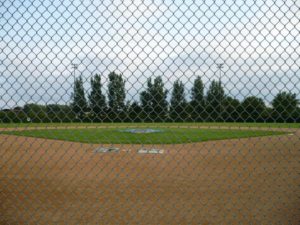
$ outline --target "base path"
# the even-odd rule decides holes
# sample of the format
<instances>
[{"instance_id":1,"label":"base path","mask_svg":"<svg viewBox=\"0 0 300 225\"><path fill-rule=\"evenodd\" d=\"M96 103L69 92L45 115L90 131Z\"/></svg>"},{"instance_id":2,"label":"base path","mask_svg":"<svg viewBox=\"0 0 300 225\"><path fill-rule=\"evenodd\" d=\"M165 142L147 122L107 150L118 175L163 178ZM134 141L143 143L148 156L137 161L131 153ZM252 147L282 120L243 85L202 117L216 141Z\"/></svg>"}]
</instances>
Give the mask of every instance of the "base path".
<instances>
[{"instance_id":1,"label":"base path","mask_svg":"<svg viewBox=\"0 0 300 225\"><path fill-rule=\"evenodd\" d=\"M94 151L100 145L95 145L4 135L0 135L0 224L115 224L193 224L197 225L242 224L260 225L265 224L299 224L300 218L300 132L296 131L295 135L289 135L206 142L202 143L171 145L114 145L113 147L121 148L119 152L98 153ZM141 148L164 149L163 154L140 154L136 152Z\"/></svg>"}]
</instances>

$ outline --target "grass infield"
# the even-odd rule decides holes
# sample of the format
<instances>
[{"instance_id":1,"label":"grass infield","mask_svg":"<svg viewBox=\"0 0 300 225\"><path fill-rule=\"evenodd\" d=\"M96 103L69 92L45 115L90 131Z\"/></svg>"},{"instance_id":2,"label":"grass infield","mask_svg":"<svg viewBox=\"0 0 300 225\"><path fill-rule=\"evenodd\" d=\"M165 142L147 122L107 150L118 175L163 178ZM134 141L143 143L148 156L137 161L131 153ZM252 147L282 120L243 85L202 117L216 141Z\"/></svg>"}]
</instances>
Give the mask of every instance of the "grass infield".
<instances>
[{"instance_id":1,"label":"grass infield","mask_svg":"<svg viewBox=\"0 0 300 225\"><path fill-rule=\"evenodd\" d=\"M151 129L158 129L162 132L156 133L132 133L124 132L125 128L99 128L55 129L40 129L16 131L3 131L0 133L4 134L33 137L68 141L85 143L104 144L172 144L187 143L200 142L212 140L218 140L242 138L265 136L285 134L287 132L276 131L254 130L236 130L232 129L228 130L224 129L209 129L187 128L159 128L155 127Z\"/></svg>"},{"instance_id":2,"label":"grass infield","mask_svg":"<svg viewBox=\"0 0 300 225\"><path fill-rule=\"evenodd\" d=\"M129 127L127 126L134 127L179 127L184 126L205 127L234 127L269 128L300 128L300 123L260 123L226 122L183 122L167 123L169 122L163 123L118 123L83 123L78 122L74 123L0 123L0 128L5 128L40 127L88 127L93 126L110 127Z\"/></svg>"}]
</instances>

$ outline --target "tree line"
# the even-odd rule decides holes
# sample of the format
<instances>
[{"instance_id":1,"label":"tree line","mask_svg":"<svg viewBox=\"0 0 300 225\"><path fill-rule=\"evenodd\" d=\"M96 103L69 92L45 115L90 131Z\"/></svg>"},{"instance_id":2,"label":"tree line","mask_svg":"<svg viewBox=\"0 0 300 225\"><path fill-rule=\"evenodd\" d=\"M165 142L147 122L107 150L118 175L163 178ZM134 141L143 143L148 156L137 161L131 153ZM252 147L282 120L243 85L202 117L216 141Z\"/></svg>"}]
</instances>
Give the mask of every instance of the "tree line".
<instances>
[{"instance_id":1,"label":"tree line","mask_svg":"<svg viewBox=\"0 0 300 225\"><path fill-rule=\"evenodd\" d=\"M126 97L125 80L121 74L111 72L108 76L107 94L105 95L103 91L103 85L99 74L94 75L90 80L91 87L90 91L87 95L84 89L82 77L75 78L73 88L72 101L70 105L61 105L53 104L49 105L27 104L23 107L17 107L13 109L0 111L0 122L78 122L82 121L87 122L300 122L300 113L299 102L295 93L287 92L279 92L271 102L271 106L267 106L261 98L254 96L249 96L241 101L225 94L224 87L221 81L213 80L210 84L206 93L204 84L200 76L195 78L191 91L191 100L187 100L183 82L179 79L174 82L171 93L165 87L161 76L147 79L145 90L139 93L139 101L126 101ZM170 101L167 100L168 94L171 94Z\"/></svg>"}]
</instances>

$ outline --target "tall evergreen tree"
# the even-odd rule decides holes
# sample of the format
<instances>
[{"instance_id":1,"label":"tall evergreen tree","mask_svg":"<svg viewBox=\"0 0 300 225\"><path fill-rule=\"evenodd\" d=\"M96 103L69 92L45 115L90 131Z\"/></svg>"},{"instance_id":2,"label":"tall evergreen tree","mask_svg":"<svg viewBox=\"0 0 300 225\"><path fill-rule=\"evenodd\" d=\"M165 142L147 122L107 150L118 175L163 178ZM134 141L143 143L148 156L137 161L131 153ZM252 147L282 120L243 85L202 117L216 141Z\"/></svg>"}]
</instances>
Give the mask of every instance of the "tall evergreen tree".
<instances>
[{"instance_id":1,"label":"tall evergreen tree","mask_svg":"<svg viewBox=\"0 0 300 225\"><path fill-rule=\"evenodd\" d=\"M141 107L142 105L143 113L145 114L144 119L148 120L151 117L147 118L146 117L147 113L152 113L153 109L152 105L154 100L152 95L151 94L152 86L153 86L151 77L148 79L147 80L147 86L146 90L141 92L140 95Z\"/></svg>"},{"instance_id":2,"label":"tall evergreen tree","mask_svg":"<svg viewBox=\"0 0 300 225\"><path fill-rule=\"evenodd\" d=\"M100 75L96 74L95 76L91 78L91 92L89 96L89 102L90 108L93 114L95 119L98 121L102 119L105 112L106 106L106 101L105 97L102 93L102 88L101 79Z\"/></svg>"},{"instance_id":3,"label":"tall evergreen tree","mask_svg":"<svg viewBox=\"0 0 300 225\"><path fill-rule=\"evenodd\" d=\"M165 121L167 116L168 108L168 103L166 99L167 97L167 90L165 90L163 81L162 80L161 76L159 76L155 78L153 84L151 79L150 77L147 81L147 89L140 94L140 98L143 110L144 115L144 119L148 121L153 121L158 122Z\"/></svg>"},{"instance_id":4,"label":"tall evergreen tree","mask_svg":"<svg viewBox=\"0 0 300 225\"><path fill-rule=\"evenodd\" d=\"M194 82L193 86L191 90L191 100L190 105L191 103L191 108L192 112L190 112L193 120L196 121L203 121L205 117L205 102L204 89L204 85L202 81L200 76L197 76L197 77Z\"/></svg>"},{"instance_id":5,"label":"tall evergreen tree","mask_svg":"<svg viewBox=\"0 0 300 225\"><path fill-rule=\"evenodd\" d=\"M186 118L186 102L184 90L184 86L182 82L180 80L176 80L173 85L173 89L170 103L171 103L170 108L170 116L173 122L174 121L184 121Z\"/></svg>"},{"instance_id":6,"label":"tall evergreen tree","mask_svg":"<svg viewBox=\"0 0 300 225\"><path fill-rule=\"evenodd\" d=\"M128 118L129 122L139 122L141 121L141 117L142 109L140 105L139 106L138 102L135 101L131 104L129 103L127 114L128 114Z\"/></svg>"},{"instance_id":7,"label":"tall evergreen tree","mask_svg":"<svg viewBox=\"0 0 300 225\"><path fill-rule=\"evenodd\" d=\"M82 118L84 114L88 108L88 106L85 95L84 90L82 77L80 75L80 77L75 79L74 85L73 100L72 105L72 109L75 114L81 118Z\"/></svg>"},{"instance_id":8,"label":"tall evergreen tree","mask_svg":"<svg viewBox=\"0 0 300 225\"><path fill-rule=\"evenodd\" d=\"M222 116L223 108L222 103L225 97L225 93L223 88L222 85L221 81L217 81L213 80L208 90L206 99L207 101L207 105L206 110L208 114L208 118L213 121L220 121L222 120Z\"/></svg>"},{"instance_id":9,"label":"tall evergreen tree","mask_svg":"<svg viewBox=\"0 0 300 225\"><path fill-rule=\"evenodd\" d=\"M159 122L161 121L165 121L168 111L168 107L167 96L168 92L169 91L165 90L163 81L161 76L159 76L154 79L154 81L152 90L153 102L153 109L157 116L156 116L155 120Z\"/></svg>"},{"instance_id":10,"label":"tall evergreen tree","mask_svg":"<svg viewBox=\"0 0 300 225\"><path fill-rule=\"evenodd\" d=\"M119 122L124 117L126 92L125 87L125 81L122 76L120 73L120 75L114 72L113 72L108 75L109 82L108 85L108 102L110 113L111 119L114 121L118 120Z\"/></svg>"}]
</instances>

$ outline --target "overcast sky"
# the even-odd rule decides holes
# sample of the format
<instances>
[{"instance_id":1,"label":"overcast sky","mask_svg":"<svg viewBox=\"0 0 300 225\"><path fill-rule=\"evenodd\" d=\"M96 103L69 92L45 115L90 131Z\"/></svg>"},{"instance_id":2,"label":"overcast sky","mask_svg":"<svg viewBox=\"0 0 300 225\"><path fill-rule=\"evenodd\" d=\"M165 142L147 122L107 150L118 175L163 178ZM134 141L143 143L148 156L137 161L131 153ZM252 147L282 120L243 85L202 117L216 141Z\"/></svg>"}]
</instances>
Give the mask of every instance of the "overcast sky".
<instances>
[{"instance_id":1,"label":"overcast sky","mask_svg":"<svg viewBox=\"0 0 300 225\"><path fill-rule=\"evenodd\" d=\"M96 73L100 73L106 89L108 72L115 71L123 74L127 80L128 100L139 100L138 94L145 86L145 81L148 77L162 75L166 85L171 93L172 82L178 78L185 82L187 97L196 75L202 76L207 88L212 79L218 79L216 63L225 63L221 77L227 94L242 100L245 96L255 95L269 102L279 91L288 90L300 95L300 20L300 0L209 1L173 0L162 1L158 0L112 1L108 0L100 1L83 0L67 1L54 0L48 1L17 1L3 0L0 5L0 108L6 108L24 104L28 102L46 104L58 103L69 104L72 91L71 86L73 82L71 63L79 64L76 76L82 75L85 81L85 86L88 92L90 77Z\"/></svg>"}]
</instances>

